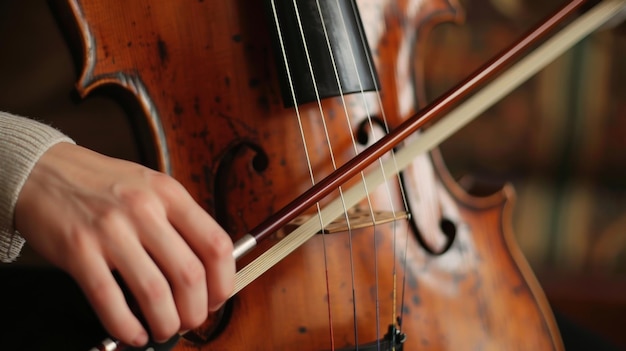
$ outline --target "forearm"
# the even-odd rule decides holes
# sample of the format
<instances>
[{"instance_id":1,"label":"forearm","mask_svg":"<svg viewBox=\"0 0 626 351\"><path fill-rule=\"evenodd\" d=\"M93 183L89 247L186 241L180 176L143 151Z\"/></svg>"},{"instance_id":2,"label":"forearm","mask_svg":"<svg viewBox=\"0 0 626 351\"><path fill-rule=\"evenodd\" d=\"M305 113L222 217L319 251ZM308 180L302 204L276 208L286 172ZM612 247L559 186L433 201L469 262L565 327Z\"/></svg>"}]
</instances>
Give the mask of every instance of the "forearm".
<instances>
[{"instance_id":1,"label":"forearm","mask_svg":"<svg viewBox=\"0 0 626 351\"><path fill-rule=\"evenodd\" d=\"M72 140L57 130L49 126L27 118L15 116L0 111L0 262L10 262L16 259L25 241L14 228L14 212L17 199L23 185L35 164L42 154L52 146L60 142L73 142Z\"/></svg>"}]
</instances>

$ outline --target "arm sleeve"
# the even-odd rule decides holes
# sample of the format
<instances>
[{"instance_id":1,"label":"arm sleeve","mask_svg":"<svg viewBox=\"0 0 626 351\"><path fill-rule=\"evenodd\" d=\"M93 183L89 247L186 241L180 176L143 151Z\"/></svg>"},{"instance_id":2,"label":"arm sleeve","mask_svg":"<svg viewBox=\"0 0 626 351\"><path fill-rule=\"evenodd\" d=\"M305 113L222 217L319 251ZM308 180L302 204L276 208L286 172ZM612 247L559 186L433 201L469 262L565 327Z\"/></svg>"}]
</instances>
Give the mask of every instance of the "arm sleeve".
<instances>
[{"instance_id":1,"label":"arm sleeve","mask_svg":"<svg viewBox=\"0 0 626 351\"><path fill-rule=\"evenodd\" d=\"M22 236L14 228L14 211L18 196L24 183L38 159L52 146L60 142L67 142L74 143L74 141L54 128L34 120L5 113L0 111L0 262L12 262L17 258L25 242Z\"/></svg>"}]
</instances>

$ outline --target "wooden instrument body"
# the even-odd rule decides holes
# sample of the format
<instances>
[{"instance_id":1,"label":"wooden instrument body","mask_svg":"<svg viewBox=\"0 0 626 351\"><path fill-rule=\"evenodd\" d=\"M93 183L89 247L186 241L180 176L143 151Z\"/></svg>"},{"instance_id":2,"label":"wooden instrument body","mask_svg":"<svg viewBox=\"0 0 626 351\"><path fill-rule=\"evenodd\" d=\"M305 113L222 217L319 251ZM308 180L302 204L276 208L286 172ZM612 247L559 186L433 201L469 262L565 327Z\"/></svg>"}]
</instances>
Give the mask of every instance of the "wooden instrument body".
<instances>
[{"instance_id":1,"label":"wooden instrument body","mask_svg":"<svg viewBox=\"0 0 626 351\"><path fill-rule=\"evenodd\" d=\"M219 1L68 1L68 8L80 35L84 65L77 87L83 97L100 86L118 86L135 98L145 119L137 122L147 130L154 147L157 167L178 179L236 240L312 185L300 134L305 134L315 181L333 170L324 125L330 137L335 161L340 165L355 154L351 136L367 116L381 116L384 111L391 128L418 110L414 65L421 48L421 39L439 21L460 19L461 14L447 1L385 0L357 1L380 82L380 96L373 92L326 99L292 108L284 107L277 79L276 58L271 44L265 5L262 1L239 0ZM402 332L407 333L406 350L512 349L535 350L563 348L547 302L514 242L510 226L512 190L509 186L495 195L478 199L470 197L448 176L442 163L433 164L428 154L417 159L405 174L414 219L426 239L437 247L441 230L438 222L442 213L456 224L456 240L447 252L434 256L422 247L406 221L313 238L233 298L222 331L205 346L183 339L176 350L325 350L381 339L393 322L392 311L402 312ZM371 196L374 209L402 208L397 182ZM433 205L417 192L418 187L440 199ZM397 305L393 303L394 284L397 289ZM393 281L394 268L399 279Z\"/></svg>"}]
</instances>

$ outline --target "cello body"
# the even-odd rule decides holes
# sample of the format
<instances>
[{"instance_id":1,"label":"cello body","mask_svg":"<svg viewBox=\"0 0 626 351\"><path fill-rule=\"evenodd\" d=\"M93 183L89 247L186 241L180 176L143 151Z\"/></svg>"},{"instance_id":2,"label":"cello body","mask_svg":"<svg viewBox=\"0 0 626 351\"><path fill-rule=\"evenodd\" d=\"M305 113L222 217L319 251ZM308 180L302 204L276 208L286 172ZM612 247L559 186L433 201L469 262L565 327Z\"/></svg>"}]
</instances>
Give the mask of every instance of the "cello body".
<instances>
[{"instance_id":1,"label":"cello body","mask_svg":"<svg viewBox=\"0 0 626 351\"><path fill-rule=\"evenodd\" d=\"M385 128L362 121L384 115L391 128L417 111L420 86L412 70L428 31L438 22L463 18L457 6L444 0L426 2L413 0L360 0L356 2L377 76L377 91L361 92L296 103L297 109L287 104L278 78L282 75L266 3L258 0L198 1L66 1L64 6L81 48L81 75L76 88L83 98L98 88L115 87L142 116L135 122L153 157L152 166L175 177L236 240L333 170L333 163L344 163L376 137L354 146L353 137L361 129L368 133ZM542 350L563 349L549 305L513 238L511 224L513 192L509 186L490 196L479 198L470 197L449 175L437 154L420 156L403 174L403 180L378 190L362 204L378 210L403 208L401 190L406 194L412 219L314 237L233 297L219 315L175 345L175 350L348 350L383 338L389 326L396 324L406 338L402 347L407 350ZM285 234L281 232L237 264L242 267ZM444 235L443 217L453 226L454 238Z\"/></svg>"}]
</instances>

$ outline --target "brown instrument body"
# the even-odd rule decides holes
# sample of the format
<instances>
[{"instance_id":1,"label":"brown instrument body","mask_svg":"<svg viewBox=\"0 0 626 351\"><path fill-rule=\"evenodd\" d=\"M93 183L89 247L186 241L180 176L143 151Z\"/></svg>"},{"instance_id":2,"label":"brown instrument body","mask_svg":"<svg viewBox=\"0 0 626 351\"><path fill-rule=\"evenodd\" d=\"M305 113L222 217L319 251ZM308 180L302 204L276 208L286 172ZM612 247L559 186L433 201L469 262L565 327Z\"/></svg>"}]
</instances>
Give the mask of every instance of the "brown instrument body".
<instances>
[{"instance_id":1,"label":"brown instrument body","mask_svg":"<svg viewBox=\"0 0 626 351\"><path fill-rule=\"evenodd\" d=\"M442 163L433 168L430 157L424 156L408 170L407 196L425 202L415 191L417 187L433 190L438 198L437 208L456 223L457 237L448 252L434 256L422 248L405 220L397 223L395 232L389 223L353 232L351 256L347 232L315 237L232 298L232 314L217 337L204 346L183 339L176 350L330 350L329 309L335 348L355 345L355 323L360 345L381 338L393 322L392 309L403 309L402 332L408 334L404 350L535 350L562 349L561 340L545 297L514 242L510 226L513 191L509 186L496 194L479 199L468 196L446 173ZM261 1L242 0L202 1L69 1L69 8L81 37L84 65L77 87L83 97L102 85L119 86L136 97L156 151L157 167L178 179L198 201L233 235L234 241L311 186L295 110L283 107L273 54L264 6ZM411 0L363 0L358 3L380 80L382 106L392 128L418 109L416 87L411 69L418 58L421 40L438 21L461 19L460 11L444 0L423 1ZM376 93L346 95L347 112L352 125L348 126L341 98L326 99L321 102L338 165L354 156L350 135L367 114L381 115ZM299 109L316 179L333 171L317 102L301 105ZM440 231L437 220L421 220L422 212L411 213L423 234L436 248ZM375 209L389 208L387 192L382 189L372 197ZM353 257L356 321L353 312L351 257ZM396 184L392 188L395 209L402 208ZM391 299L394 283L398 289L398 304L394 307ZM404 306L400 307L403 279L406 279ZM378 289L380 318L377 323L376 294ZM398 273L398 281L391 279L394 266Z\"/></svg>"}]
</instances>

